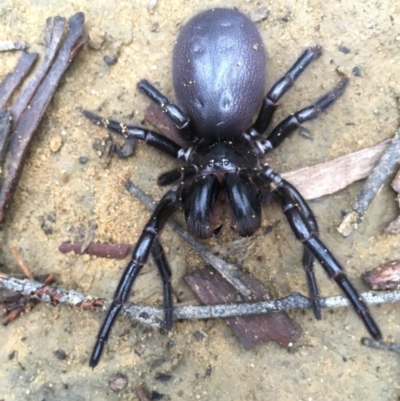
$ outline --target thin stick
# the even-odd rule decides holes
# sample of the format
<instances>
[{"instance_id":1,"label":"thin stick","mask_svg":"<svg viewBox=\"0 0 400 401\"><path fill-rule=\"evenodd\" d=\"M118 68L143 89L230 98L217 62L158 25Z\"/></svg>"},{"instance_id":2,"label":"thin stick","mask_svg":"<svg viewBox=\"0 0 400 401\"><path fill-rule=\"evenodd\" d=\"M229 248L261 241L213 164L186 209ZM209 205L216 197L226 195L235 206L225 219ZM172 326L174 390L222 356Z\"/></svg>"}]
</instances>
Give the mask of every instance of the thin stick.
<instances>
[{"instance_id":1,"label":"thin stick","mask_svg":"<svg viewBox=\"0 0 400 401\"><path fill-rule=\"evenodd\" d=\"M16 262L21 269L24 274L28 279L33 280L33 276L29 267L23 260L20 256L15 246L13 245L11 248L13 255L14 258Z\"/></svg>"},{"instance_id":2,"label":"thin stick","mask_svg":"<svg viewBox=\"0 0 400 401\"><path fill-rule=\"evenodd\" d=\"M296 309L311 309L311 303L308 298L298 293L293 293L288 296L278 299L252 303L204 306L191 306L175 307L173 316L174 320L187 319L200 319L221 318L259 314L276 311L286 311ZM80 307L85 309L107 311L111 303L103 298L94 298L72 290L68 290L46 285L38 282L25 279L17 279L0 273L0 286L25 295L32 299L40 300L53 305L63 304ZM151 326L162 327L164 323L164 309L126 303L123 307L127 317L131 319ZM369 291L361 295L367 305L400 302L400 291L384 292ZM341 295L336 297L321 298L321 308L331 308L349 306L349 300Z\"/></svg>"},{"instance_id":3,"label":"thin stick","mask_svg":"<svg viewBox=\"0 0 400 401\"><path fill-rule=\"evenodd\" d=\"M400 128L395 134L390 145L372 171L362 188L360 193L352 206L352 211L346 214L341 223L337 229L339 233L346 237L350 235L354 229L356 229L361 222L369 206L382 186L385 180L392 171L400 158Z\"/></svg>"},{"instance_id":4,"label":"thin stick","mask_svg":"<svg viewBox=\"0 0 400 401\"><path fill-rule=\"evenodd\" d=\"M205 247L192 237L175 221L170 219L167 224L185 240L204 260L215 268L238 292L247 297L251 295L251 290L244 285L241 280L238 267L219 258L212 253ZM147 208L152 212L155 208L155 204L151 199L129 180L126 180L125 185L126 189L133 195L143 202Z\"/></svg>"}]
</instances>

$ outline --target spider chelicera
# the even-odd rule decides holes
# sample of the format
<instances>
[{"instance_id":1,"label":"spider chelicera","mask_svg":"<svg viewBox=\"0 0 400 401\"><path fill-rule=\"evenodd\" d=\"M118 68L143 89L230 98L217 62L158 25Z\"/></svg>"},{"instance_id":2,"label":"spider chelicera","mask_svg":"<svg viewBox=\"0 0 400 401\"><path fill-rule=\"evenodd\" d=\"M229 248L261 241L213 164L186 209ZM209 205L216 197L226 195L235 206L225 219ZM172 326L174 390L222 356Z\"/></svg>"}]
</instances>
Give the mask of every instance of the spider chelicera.
<instances>
[{"instance_id":1,"label":"spider chelicera","mask_svg":"<svg viewBox=\"0 0 400 401\"><path fill-rule=\"evenodd\" d=\"M128 140L142 140L169 155L184 162L184 166L162 174L157 181L159 185L175 184L161 199L141 235L116 290L112 304L98 336L90 361L90 366L95 367L99 362L103 348L117 315L128 298L132 285L151 252L164 283L165 328L171 329L173 320L173 307L170 282L171 272L158 236L166 220L180 207L184 210L188 233L202 239L210 238L220 231L214 225L218 204L223 203L229 208L232 218L231 227L238 235L246 237L253 235L261 225L261 205L269 200L278 200L297 239L304 245L303 264L306 274L315 318L320 319L319 293L313 270L314 257L343 290L373 338L380 339L381 334L366 305L346 276L341 265L318 237L318 226L312 211L296 188L286 181L267 164L260 162L263 156L277 147L297 128L306 121L316 118L342 95L349 80L344 77L336 86L313 104L289 116L275 127L267 136L263 135L269 125L278 101L287 91L307 66L322 54L319 46L308 48L290 69L265 95L266 57L263 42L255 25L244 15L234 9L211 9L196 15L183 27L177 39L173 56L173 80L175 93L180 107L172 103L146 80L139 81L138 87L146 95L175 123L181 134L192 146L184 149L172 140L145 128L124 124L111 119L104 119L88 111L83 114L95 124L102 125L112 132L123 136Z\"/></svg>"}]
</instances>

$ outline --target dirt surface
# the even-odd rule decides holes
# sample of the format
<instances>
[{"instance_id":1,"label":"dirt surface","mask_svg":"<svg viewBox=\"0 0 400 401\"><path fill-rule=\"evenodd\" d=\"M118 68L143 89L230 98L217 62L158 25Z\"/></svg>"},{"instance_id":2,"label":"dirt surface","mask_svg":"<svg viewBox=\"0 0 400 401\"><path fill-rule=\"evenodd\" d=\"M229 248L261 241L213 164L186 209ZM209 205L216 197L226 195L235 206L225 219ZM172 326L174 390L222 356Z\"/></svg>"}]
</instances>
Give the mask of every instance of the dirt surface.
<instances>
[{"instance_id":1,"label":"dirt surface","mask_svg":"<svg viewBox=\"0 0 400 401\"><path fill-rule=\"evenodd\" d=\"M171 56L174 41L182 23L198 11L215 6L235 6L247 14L262 4L269 10L267 20L257 23L268 50L268 86L281 76L307 46L320 44L324 50L322 57L309 68L283 100L274 118L274 123L311 102L337 83L344 73L352 82L336 106L315 121L305 124L312 136L312 142L295 133L268 159L277 171L286 171L329 159L373 144L394 134L399 123L398 99L400 94L400 9L398 1L271 1L262 3L247 1L174 1L90 2L56 1L0 1L0 39L26 42L43 57L45 18L56 15L70 16L80 10L86 14L86 29L92 40L66 74L37 132L14 201L0 232L1 245L0 270L8 274L20 274L9 248L14 244L35 275L56 272L57 285L97 296L111 297L126 262L58 253L58 246L64 240L81 240L89 228L90 219L97 223L95 240L105 242L136 242L149 213L125 191L120 179L128 177L153 198L159 199L164 191L155 184L160 173L176 166L176 162L143 144L139 145L134 158L126 160L113 159L106 168L92 144L107 137L106 132L90 124L81 114L82 109L99 110L102 115L140 124L148 101L136 91L137 80L147 77L172 99ZM246 352L222 320L177 322L169 336L121 318L115 326L99 366L93 371L87 364L103 316L97 313L39 304L30 312L0 330L0 400L137 400L135 389L141 383L154 399L175 400L399 400L399 355L370 349L360 345L360 339L367 332L353 311L347 308L324 312L322 322L315 321L310 311L290 312L291 316L303 327L304 334L290 352L271 342ZM358 183L335 195L311 202L319 223L322 238L340 259L357 288L365 290L360 278L363 272L386 261L400 258L399 237L383 234L383 229L397 214L394 192L386 185L371 206L360 230L347 239L340 237L335 228L362 185ZM283 296L293 291L308 293L301 261L301 245L296 242L278 206L266 207L262 228L250 239L239 242L226 223L221 239L206 242L217 250L240 249L238 253L230 252L230 259L262 281L275 296ZM173 286L182 303L197 303L182 276L203 266L202 260L167 227L161 238L173 269ZM137 280L132 301L142 304L161 305L163 293L155 268ZM384 305L371 308L386 338L400 342L399 305ZM340 294L337 285L329 281L318 265L317 276L323 296ZM0 74L1 78L15 66L19 53L1 53ZM108 383L117 373L127 377L127 386L119 392L114 392ZM110 67L102 58L118 55L118 62ZM66 359L58 359L56 350L65 351ZM55 153L53 145L62 141L62 147ZM79 157L87 157L86 165L80 162ZM355 66L361 74L354 75Z\"/></svg>"}]
</instances>

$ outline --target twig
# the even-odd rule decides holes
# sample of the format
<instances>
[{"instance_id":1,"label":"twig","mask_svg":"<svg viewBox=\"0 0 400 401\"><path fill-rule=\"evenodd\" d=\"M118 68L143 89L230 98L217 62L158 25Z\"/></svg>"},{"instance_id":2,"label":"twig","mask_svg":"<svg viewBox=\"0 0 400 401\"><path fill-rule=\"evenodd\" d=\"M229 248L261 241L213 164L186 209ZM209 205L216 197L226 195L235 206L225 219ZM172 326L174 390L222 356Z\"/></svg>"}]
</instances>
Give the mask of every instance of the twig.
<instances>
[{"instance_id":1,"label":"twig","mask_svg":"<svg viewBox=\"0 0 400 401\"><path fill-rule=\"evenodd\" d=\"M24 90L20 94L11 107L11 114L13 118L13 128L16 126L23 112L26 108L46 75L52 64L60 46L67 23L66 19L58 16L46 19L46 26L45 36L46 42L46 50L44 60L35 75Z\"/></svg>"},{"instance_id":2,"label":"twig","mask_svg":"<svg viewBox=\"0 0 400 401\"><path fill-rule=\"evenodd\" d=\"M191 306L175 307L173 316L175 320L188 319L198 319L221 318L259 314L276 311L284 311L298 309L311 309L311 303L308 298L298 293L293 293L288 296L278 299L259 302L227 305L199 306ZM101 298L94 298L72 290L68 290L46 285L38 282L25 279L17 279L0 273L0 286L25 295L33 299L37 299L53 305L62 304L80 307L84 309L107 311L111 302ZM162 327L164 322L164 309L126 303L123 308L128 318L151 326ZM373 305L385 303L400 302L400 291L384 292L369 291L361 295L366 304ZM349 300L341 295L336 297L321 298L321 308L331 308L349 306Z\"/></svg>"},{"instance_id":3,"label":"twig","mask_svg":"<svg viewBox=\"0 0 400 401\"><path fill-rule=\"evenodd\" d=\"M362 340L361 341L363 345L373 348L378 349L400 353L400 346L399 344L383 342L384 341L379 341L369 338L362 338Z\"/></svg>"},{"instance_id":4,"label":"twig","mask_svg":"<svg viewBox=\"0 0 400 401\"><path fill-rule=\"evenodd\" d=\"M15 246L11 246L12 253L15 260L27 278L31 280L33 279L33 276L29 267L23 260L20 256Z\"/></svg>"},{"instance_id":5,"label":"twig","mask_svg":"<svg viewBox=\"0 0 400 401\"><path fill-rule=\"evenodd\" d=\"M0 84L0 108L3 108L7 102L14 91L23 80L28 73L32 67L37 58L38 54L36 53L29 53L23 52L20 57L16 66L12 72L7 74L6 76Z\"/></svg>"},{"instance_id":6,"label":"twig","mask_svg":"<svg viewBox=\"0 0 400 401\"><path fill-rule=\"evenodd\" d=\"M32 98L29 105L24 111L14 131L15 135L11 135L10 142L4 165L4 180L0 189L0 222L4 219L5 214L18 184L33 135L52 98L65 71L82 48L89 38L83 34L84 22L84 13L78 13L69 19L69 30L57 54L57 57Z\"/></svg>"},{"instance_id":7,"label":"twig","mask_svg":"<svg viewBox=\"0 0 400 401\"><path fill-rule=\"evenodd\" d=\"M76 254L85 254L94 255L100 257L115 259L124 259L129 251L134 247L130 244L119 244L97 243L90 243L83 252L82 249L82 243L78 242L74 243L67 241L60 244L59 251L63 253L67 253L72 251Z\"/></svg>"},{"instance_id":8,"label":"twig","mask_svg":"<svg viewBox=\"0 0 400 401\"><path fill-rule=\"evenodd\" d=\"M219 258L212 253L205 247L187 233L178 223L171 219L166 223L185 240L204 260L215 268L238 292L247 297L251 295L251 290L247 286L243 284L240 278L238 267ZM153 201L128 179L125 183L126 189L133 195L143 202L147 208L151 211L155 210L155 205Z\"/></svg>"},{"instance_id":9,"label":"twig","mask_svg":"<svg viewBox=\"0 0 400 401\"><path fill-rule=\"evenodd\" d=\"M350 235L354 229L356 229L361 222L370 204L382 186L385 180L391 172L400 158L400 128L395 134L388 149L385 152L378 163L373 169L356 200L353 204L351 212L347 213L342 222L338 228L339 233L346 237Z\"/></svg>"},{"instance_id":10,"label":"twig","mask_svg":"<svg viewBox=\"0 0 400 401\"><path fill-rule=\"evenodd\" d=\"M0 41L0 52L14 50L23 50L27 48L27 46L25 42L20 41L14 42L10 40L6 41Z\"/></svg>"}]
</instances>

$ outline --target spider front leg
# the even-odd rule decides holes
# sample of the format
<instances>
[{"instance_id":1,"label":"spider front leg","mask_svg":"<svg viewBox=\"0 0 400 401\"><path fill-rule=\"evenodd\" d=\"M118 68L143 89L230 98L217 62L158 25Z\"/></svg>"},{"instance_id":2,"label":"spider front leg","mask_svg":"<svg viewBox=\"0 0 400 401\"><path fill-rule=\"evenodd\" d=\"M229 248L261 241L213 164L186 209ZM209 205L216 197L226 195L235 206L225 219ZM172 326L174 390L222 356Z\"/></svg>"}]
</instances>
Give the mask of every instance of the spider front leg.
<instances>
[{"instance_id":1,"label":"spider front leg","mask_svg":"<svg viewBox=\"0 0 400 401\"><path fill-rule=\"evenodd\" d=\"M127 300L132 286L140 271L147 261L150 251L155 243L156 249L156 253L155 257L157 265L160 269L165 283L164 275L169 281L168 274L168 270L161 266L164 262L163 258L158 251L162 250L160 245L158 249L158 241L154 242L158 233L168 218L175 210L178 200L179 186L167 192L160 201L144 229L138 241L132 254L132 257L123 274L117 288L111 305L104 322L98 334L96 343L93 350L90 361L90 365L93 369L97 365L100 359L104 345L107 340L113 324L118 314ZM164 286L164 295L166 290Z\"/></svg>"},{"instance_id":2,"label":"spider front leg","mask_svg":"<svg viewBox=\"0 0 400 401\"><path fill-rule=\"evenodd\" d=\"M114 119L106 119L89 111L85 110L83 112L84 116L90 120L94 124L103 126L112 133L122 136L127 140L139 140L143 141L147 144L160 150L172 157L186 161L190 154L191 148L187 149L183 148L179 145L170 139L165 137L162 135L150 130L132 125L127 125Z\"/></svg>"},{"instance_id":3,"label":"spider front leg","mask_svg":"<svg viewBox=\"0 0 400 401\"><path fill-rule=\"evenodd\" d=\"M341 288L353 306L372 337L377 340L381 340L382 336L378 326L372 317L368 308L345 274L343 268L312 229L309 224L302 211L302 203L306 203L294 187L269 168L263 168L264 175L273 181L276 186L276 191L281 201L283 211L296 237L303 245L309 249L319 262L326 272Z\"/></svg>"}]
</instances>

